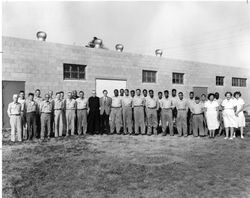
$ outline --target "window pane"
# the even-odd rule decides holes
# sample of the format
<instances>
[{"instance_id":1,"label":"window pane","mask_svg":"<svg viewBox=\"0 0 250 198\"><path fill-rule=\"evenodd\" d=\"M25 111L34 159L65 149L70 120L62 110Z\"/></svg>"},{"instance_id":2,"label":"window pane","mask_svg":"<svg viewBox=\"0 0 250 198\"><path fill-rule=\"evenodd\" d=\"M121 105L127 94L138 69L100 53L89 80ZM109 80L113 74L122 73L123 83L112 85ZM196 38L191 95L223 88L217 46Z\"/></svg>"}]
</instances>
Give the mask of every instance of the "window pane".
<instances>
[{"instance_id":1,"label":"window pane","mask_svg":"<svg viewBox=\"0 0 250 198\"><path fill-rule=\"evenodd\" d=\"M70 73L68 72L64 72L64 78L65 78L69 79L70 77Z\"/></svg>"},{"instance_id":2,"label":"window pane","mask_svg":"<svg viewBox=\"0 0 250 198\"><path fill-rule=\"evenodd\" d=\"M78 67L76 66L71 66L71 71L74 72L78 71Z\"/></svg>"},{"instance_id":3,"label":"window pane","mask_svg":"<svg viewBox=\"0 0 250 198\"><path fill-rule=\"evenodd\" d=\"M77 79L78 77L78 72L71 72L71 78Z\"/></svg>"},{"instance_id":4,"label":"window pane","mask_svg":"<svg viewBox=\"0 0 250 198\"><path fill-rule=\"evenodd\" d=\"M64 71L67 71L65 72L70 71L70 65L64 65Z\"/></svg>"},{"instance_id":5,"label":"window pane","mask_svg":"<svg viewBox=\"0 0 250 198\"><path fill-rule=\"evenodd\" d=\"M79 66L79 72L85 72L85 67L83 66Z\"/></svg>"},{"instance_id":6,"label":"window pane","mask_svg":"<svg viewBox=\"0 0 250 198\"><path fill-rule=\"evenodd\" d=\"M85 73L79 73L79 79L85 79Z\"/></svg>"}]
</instances>

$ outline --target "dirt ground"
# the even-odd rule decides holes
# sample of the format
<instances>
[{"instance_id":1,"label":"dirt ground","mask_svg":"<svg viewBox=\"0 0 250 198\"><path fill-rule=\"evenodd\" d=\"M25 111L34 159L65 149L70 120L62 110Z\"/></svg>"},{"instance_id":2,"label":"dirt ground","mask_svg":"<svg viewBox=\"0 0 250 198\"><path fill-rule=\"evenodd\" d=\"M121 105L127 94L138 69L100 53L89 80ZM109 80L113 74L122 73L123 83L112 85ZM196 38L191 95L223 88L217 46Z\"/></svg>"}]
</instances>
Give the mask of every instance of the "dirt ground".
<instances>
[{"instance_id":1,"label":"dirt ground","mask_svg":"<svg viewBox=\"0 0 250 198\"><path fill-rule=\"evenodd\" d=\"M207 138L182 137L142 136L107 135L95 136L60 138L41 143L36 142L16 144L3 143L3 197L56 197L60 198L79 197L91 197L95 198L102 197L122 198L133 197L146 197L150 198L159 197L192 197L250 197L250 136L244 139L224 140L222 136L212 140Z\"/></svg>"}]
</instances>

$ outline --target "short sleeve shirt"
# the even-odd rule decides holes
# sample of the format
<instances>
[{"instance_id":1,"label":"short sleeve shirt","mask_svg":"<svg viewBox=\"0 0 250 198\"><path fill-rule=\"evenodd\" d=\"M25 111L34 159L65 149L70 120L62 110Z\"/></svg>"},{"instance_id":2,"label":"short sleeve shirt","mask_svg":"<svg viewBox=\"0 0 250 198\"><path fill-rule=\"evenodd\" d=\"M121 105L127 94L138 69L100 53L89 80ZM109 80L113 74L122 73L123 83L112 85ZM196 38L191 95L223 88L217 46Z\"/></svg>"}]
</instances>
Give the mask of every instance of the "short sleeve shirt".
<instances>
[{"instance_id":1,"label":"short sleeve shirt","mask_svg":"<svg viewBox=\"0 0 250 198\"><path fill-rule=\"evenodd\" d=\"M76 101L73 99L69 100L71 99L66 99L66 110L75 110L76 108Z\"/></svg>"},{"instance_id":2,"label":"short sleeve shirt","mask_svg":"<svg viewBox=\"0 0 250 198\"><path fill-rule=\"evenodd\" d=\"M126 107L131 107L132 105L132 98L128 96L124 96L122 99L122 105Z\"/></svg>"},{"instance_id":3,"label":"short sleeve shirt","mask_svg":"<svg viewBox=\"0 0 250 198\"><path fill-rule=\"evenodd\" d=\"M167 109L172 107L173 106L173 102L172 99L168 98L162 98L160 102L160 107L164 109Z\"/></svg>"},{"instance_id":4,"label":"short sleeve shirt","mask_svg":"<svg viewBox=\"0 0 250 198\"><path fill-rule=\"evenodd\" d=\"M88 100L86 98L80 99L82 98L77 98L76 101L77 105L77 109L80 109L78 110L82 109L86 109L87 107Z\"/></svg>"},{"instance_id":5,"label":"short sleeve shirt","mask_svg":"<svg viewBox=\"0 0 250 198\"><path fill-rule=\"evenodd\" d=\"M38 109L38 105L35 101L27 100L26 103L26 109L27 113L36 112Z\"/></svg>"},{"instance_id":6,"label":"short sleeve shirt","mask_svg":"<svg viewBox=\"0 0 250 198\"><path fill-rule=\"evenodd\" d=\"M149 97L146 99L146 107L151 108L156 108L157 106L157 99Z\"/></svg>"},{"instance_id":7,"label":"short sleeve shirt","mask_svg":"<svg viewBox=\"0 0 250 198\"><path fill-rule=\"evenodd\" d=\"M240 110L240 109L245 103L243 99L241 98L237 99L235 99L235 102L237 107L237 111Z\"/></svg>"},{"instance_id":8,"label":"short sleeve shirt","mask_svg":"<svg viewBox=\"0 0 250 198\"><path fill-rule=\"evenodd\" d=\"M234 109L235 105L236 107L237 105L235 101L235 99L230 98L232 99L227 100L229 99L224 99L221 105L223 106L225 110L228 109Z\"/></svg>"},{"instance_id":9,"label":"short sleeve shirt","mask_svg":"<svg viewBox=\"0 0 250 198\"><path fill-rule=\"evenodd\" d=\"M140 96L135 96L133 99L133 105L136 106L144 106L145 100L145 98Z\"/></svg>"},{"instance_id":10,"label":"short sleeve shirt","mask_svg":"<svg viewBox=\"0 0 250 198\"><path fill-rule=\"evenodd\" d=\"M208 101L205 102L204 107L207 108L207 111L216 111L216 109L219 105L217 101L212 101L212 102L208 100Z\"/></svg>"},{"instance_id":11,"label":"short sleeve shirt","mask_svg":"<svg viewBox=\"0 0 250 198\"><path fill-rule=\"evenodd\" d=\"M122 100L120 96L116 97L112 97L112 101L111 106L114 107L121 107L122 105Z\"/></svg>"}]
</instances>

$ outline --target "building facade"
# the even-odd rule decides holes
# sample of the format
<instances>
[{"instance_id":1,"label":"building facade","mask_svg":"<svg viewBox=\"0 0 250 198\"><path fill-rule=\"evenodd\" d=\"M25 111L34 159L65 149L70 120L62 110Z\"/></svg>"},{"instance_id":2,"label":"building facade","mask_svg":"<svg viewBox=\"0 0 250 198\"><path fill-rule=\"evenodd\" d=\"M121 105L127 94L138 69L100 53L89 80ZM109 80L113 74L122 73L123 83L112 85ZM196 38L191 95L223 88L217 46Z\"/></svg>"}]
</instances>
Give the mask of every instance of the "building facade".
<instances>
[{"instance_id":1,"label":"building facade","mask_svg":"<svg viewBox=\"0 0 250 198\"><path fill-rule=\"evenodd\" d=\"M178 60L156 56L149 56L124 52L93 48L87 48L82 46L68 45L35 40L31 40L9 37L3 37L3 58L2 63L3 97L4 112L7 104L11 100L12 94L22 89L27 93L32 92L36 89L40 89L43 97L48 90L61 91L83 90L88 98L91 94L91 90L97 89L99 96L102 90L111 87L134 89L152 89L156 92L166 90L177 89L177 92L182 91L187 98L190 91L194 91L196 96L202 93L219 92L223 98L226 91L240 91L246 102L250 101L250 70L245 68L227 67L218 65L188 61ZM5 111L2 115L6 116ZM4 123L4 127L8 123Z\"/></svg>"}]
</instances>

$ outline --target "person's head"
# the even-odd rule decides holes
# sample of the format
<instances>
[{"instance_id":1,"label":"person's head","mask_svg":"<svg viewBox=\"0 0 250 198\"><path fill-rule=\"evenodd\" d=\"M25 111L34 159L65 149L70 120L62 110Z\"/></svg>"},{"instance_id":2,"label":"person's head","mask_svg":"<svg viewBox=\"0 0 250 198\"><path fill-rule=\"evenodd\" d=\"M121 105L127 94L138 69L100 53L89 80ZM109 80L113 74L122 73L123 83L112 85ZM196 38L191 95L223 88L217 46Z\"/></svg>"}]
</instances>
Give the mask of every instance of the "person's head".
<instances>
[{"instance_id":1,"label":"person's head","mask_svg":"<svg viewBox=\"0 0 250 198\"><path fill-rule=\"evenodd\" d=\"M95 97L96 97L96 91L94 90L92 90L92 96Z\"/></svg>"},{"instance_id":2,"label":"person's head","mask_svg":"<svg viewBox=\"0 0 250 198\"><path fill-rule=\"evenodd\" d=\"M197 105L200 101L200 99L197 95L195 98L195 102Z\"/></svg>"},{"instance_id":3,"label":"person's head","mask_svg":"<svg viewBox=\"0 0 250 198\"><path fill-rule=\"evenodd\" d=\"M60 92L61 98L62 100L64 97L64 92L62 91Z\"/></svg>"},{"instance_id":4,"label":"person's head","mask_svg":"<svg viewBox=\"0 0 250 198\"><path fill-rule=\"evenodd\" d=\"M226 99L228 100L232 98L232 93L230 92L226 92L225 95Z\"/></svg>"},{"instance_id":5,"label":"person's head","mask_svg":"<svg viewBox=\"0 0 250 198\"><path fill-rule=\"evenodd\" d=\"M29 93L28 96L29 100L32 101L33 101L34 97L34 94L33 93Z\"/></svg>"},{"instance_id":6,"label":"person's head","mask_svg":"<svg viewBox=\"0 0 250 198\"><path fill-rule=\"evenodd\" d=\"M194 92L190 92L189 95L190 99L193 99L194 97Z\"/></svg>"},{"instance_id":7,"label":"person's head","mask_svg":"<svg viewBox=\"0 0 250 198\"><path fill-rule=\"evenodd\" d=\"M77 91L75 90L72 91L72 96L75 96L73 97L77 96Z\"/></svg>"},{"instance_id":8,"label":"person's head","mask_svg":"<svg viewBox=\"0 0 250 198\"><path fill-rule=\"evenodd\" d=\"M114 92L114 96L117 97L119 93L117 88L116 90L115 88Z\"/></svg>"},{"instance_id":9,"label":"person's head","mask_svg":"<svg viewBox=\"0 0 250 198\"><path fill-rule=\"evenodd\" d=\"M207 95L203 94L201 96L201 101L204 101L202 102L206 101L206 96Z\"/></svg>"},{"instance_id":10,"label":"person's head","mask_svg":"<svg viewBox=\"0 0 250 198\"><path fill-rule=\"evenodd\" d=\"M219 93L217 92L216 91L214 95L215 99L219 100L217 99L219 99Z\"/></svg>"},{"instance_id":11,"label":"person's head","mask_svg":"<svg viewBox=\"0 0 250 198\"><path fill-rule=\"evenodd\" d=\"M84 92L82 91L79 92L79 97L82 98L84 98Z\"/></svg>"},{"instance_id":12,"label":"person's head","mask_svg":"<svg viewBox=\"0 0 250 198\"><path fill-rule=\"evenodd\" d=\"M180 100L184 99L183 98L183 92L179 92L178 95Z\"/></svg>"},{"instance_id":13,"label":"person's head","mask_svg":"<svg viewBox=\"0 0 250 198\"><path fill-rule=\"evenodd\" d=\"M241 93L238 91L237 90L234 94L234 97L237 99L241 97Z\"/></svg>"},{"instance_id":14,"label":"person's head","mask_svg":"<svg viewBox=\"0 0 250 198\"><path fill-rule=\"evenodd\" d=\"M176 89L172 89L172 97L175 97L177 93Z\"/></svg>"},{"instance_id":15,"label":"person's head","mask_svg":"<svg viewBox=\"0 0 250 198\"><path fill-rule=\"evenodd\" d=\"M107 90L103 90L103 93L104 97L107 97L108 91Z\"/></svg>"},{"instance_id":16,"label":"person's head","mask_svg":"<svg viewBox=\"0 0 250 198\"><path fill-rule=\"evenodd\" d=\"M129 90L127 89L125 89L125 96L129 96Z\"/></svg>"},{"instance_id":17,"label":"person's head","mask_svg":"<svg viewBox=\"0 0 250 198\"><path fill-rule=\"evenodd\" d=\"M50 94L45 94L45 101L49 101L50 96L48 95Z\"/></svg>"},{"instance_id":18,"label":"person's head","mask_svg":"<svg viewBox=\"0 0 250 198\"><path fill-rule=\"evenodd\" d=\"M152 99L154 96L154 91L153 90L149 90L149 95Z\"/></svg>"},{"instance_id":19,"label":"person's head","mask_svg":"<svg viewBox=\"0 0 250 198\"><path fill-rule=\"evenodd\" d=\"M135 95L135 91L133 90L130 91L131 97L134 97Z\"/></svg>"},{"instance_id":20,"label":"person's head","mask_svg":"<svg viewBox=\"0 0 250 198\"><path fill-rule=\"evenodd\" d=\"M143 96L146 97L147 97L147 90L145 89L143 89Z\"/></svg>"},{"instance_id":21,"label":"person's head","mask_svg":"<svg viewBox=\"0 0 250 198\"><path fill-rule=\"evenodd\" d=\"M72 99L72 94L73 96L72 92L68 92L67 97L68 99Z\"/></svg>"},{"instance_id":22,"label":"person's head","mask_svg":"<svg viewBox=\"0 0 250 198\"><path fill-rule=\"evenodd\" d=\"M50 89L48 93L50 97L51 99L53 95L53 91L51 90Z\"/></svg>"},{"instance_id":23,"label":"person's head","mask_svg":"<svg viewBox=\"0 0 250 198\"><path fill-rule=\"evenodd\" d=\"M213 93L209 93L208 96L208 100L213 101L214 99L214 94Z\"/></svg>"},{"instance_id":24,"label":"person's head","mask_svg":"<svg viewBox=\"0 0 250 198\"><path fill-rule=\"evenodd\" d=\"M164 93L165 98L168 98L169 96L169 91L167 90L165 90Z\"/></svg>"},{"instance_id":25,"label":"person's head","mask_svg":"<svg viewBox=\"0 0 250 198\"><path fill-rule=\"evenodd\" d=\"M61 92L56 92L56 99L59 100L61 99Z\"/></svg>"},{"instance_id":26,"label":"person's head","mask_svg":"<svg viewBox=\"0 0 250 198\"><path fill-rule=\"evenodd\" d=\"M158 92L158 98L161 99L162 99L162 92Z\"/></svg>"},{"instance_id":27,"label":"person's head","mask_svg":"<svg viewBox=\"0 0 250 198\"><path fill-rule=\"evenodd\" d=\"M123 96L124 94L124 89L120 89L120 96Z\"/></svg>"},{"instance_id":28,"label":"person's head","mask_svg":"<svg viewBox=\"0 0 250 198\"><path fill-rule=\"evenodd\" d=\"M20 91L19 93L19 97L22 99L24 99L25 94L24 91Z\"/></svg>"},{"instance_id":29,"label":"person's head","mask_svg":"<svg viewBox=\"0 0 250 198\"><path fill-rule=\"evenodd\" d=\"M140 96L141 92L141 90L140 89L136 89L136 95L139 96Z\"/></svg>"},{"instance_id":30,"label":"person's head","mask_svg":"<svg viewBox=\"0 0 250 198\"><path fill-rule=\"evenodd\" d=\"M18 100L18 94L13 94L13 101L15 104Z\"/></svg>"},{"instance_id":31,"label":"person's head","mask_svg":"<svg viewBox=\"0 0 250 198\"><path fill-rule=\"evenodd\" d=\"M35 91L35 95L38 97L40 97L41 92L40 89L36 89Z\"/></svg>"}]
</instances>

